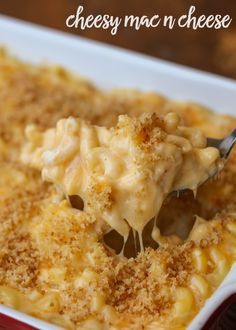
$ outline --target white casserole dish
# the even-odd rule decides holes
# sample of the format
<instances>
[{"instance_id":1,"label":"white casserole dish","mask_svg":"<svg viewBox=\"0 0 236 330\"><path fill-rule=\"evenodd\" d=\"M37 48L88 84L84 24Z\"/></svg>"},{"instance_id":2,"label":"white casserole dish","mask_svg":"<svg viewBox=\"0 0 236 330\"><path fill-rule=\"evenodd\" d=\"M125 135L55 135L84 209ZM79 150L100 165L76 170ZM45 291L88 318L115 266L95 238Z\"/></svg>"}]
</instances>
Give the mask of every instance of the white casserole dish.
<instances>
[{"instance_id":1,"label":"white casserole dish","mask_svg":"<svg viewBox=\"0 0 236 330\"><path fill-rule=\"evenodd\" d=\"M173 99L198 102L211 108L218 112L236 114L236 81L209 74L153 58L84 39L74 36L40 27L0 15L0 45L8 48L11 53L24 60L36 63L40 63L45 60L50 63L59 64L90 79L101 88L126 87L137 88L141 90L150 90L159 92ZM234 266L213 296L209 298L204 307L189 326L187 330L199 330L219 307L230 297L236 295L236 266ZM0 328L7 329L32 329L31 327L27 328L26 324L30 325L35 328L48 330L59 329L58 327L39 320L4 306L0 305ZM15 320L25 323L17 324Z\"/></svg>"}]
</instances>

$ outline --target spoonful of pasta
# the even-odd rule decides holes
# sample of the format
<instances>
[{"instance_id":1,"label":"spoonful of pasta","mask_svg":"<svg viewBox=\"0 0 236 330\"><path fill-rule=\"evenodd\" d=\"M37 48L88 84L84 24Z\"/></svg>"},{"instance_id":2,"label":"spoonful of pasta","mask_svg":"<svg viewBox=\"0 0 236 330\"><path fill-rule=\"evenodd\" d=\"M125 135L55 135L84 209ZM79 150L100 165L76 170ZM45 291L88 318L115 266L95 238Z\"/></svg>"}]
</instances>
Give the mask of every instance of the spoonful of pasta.
<instances>
[{"instance_id":1,"label":"spoonful of pasta","mask_svg":"<svg viewBox=\"0 0 236 330\"><path fill-rule=\"evenodd\" d=\"M211 177L220 172L235 141L235 130L229 138L220 141L206 138L200 130L182 125L180 117L175 113L169 113L163 117L159 116L155 113L142 114L139 118L132 118L126 115L119 116L117 126L110 128L96 126L78 118L69 118L59 120L56 126L43 132L36 125L31 125L26 128L27 142L22 151L21 156L22 162L41 171L43 180L54 183L61 190L72 205L76 195L80 201L80 212L85 212L95 219L94 230L107 242L106 237L113 229L121 236L123 243L119 252L124 255L125 246L132 234L134 238L134 243L136 252L143 251L146 245L143 233L150 220L154 218L151 235L156 244L161 244L161 238L156 224L157 216L166 197L173 192L189 189L195 192L200 185Z\"/></svg>"}]
</instances>

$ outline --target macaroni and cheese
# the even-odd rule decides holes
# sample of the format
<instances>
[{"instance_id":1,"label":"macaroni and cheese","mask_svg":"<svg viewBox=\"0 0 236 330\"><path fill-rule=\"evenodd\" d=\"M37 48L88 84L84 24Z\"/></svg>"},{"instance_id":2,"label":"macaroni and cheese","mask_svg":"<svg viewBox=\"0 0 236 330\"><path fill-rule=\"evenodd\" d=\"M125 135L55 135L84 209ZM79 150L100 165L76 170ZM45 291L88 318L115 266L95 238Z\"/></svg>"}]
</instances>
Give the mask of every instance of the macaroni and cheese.
<instances>
[{"instance_id":1,"label":"macaroni and cheese","mask_svg":"<svg viewBox=\"0 0 236 330\"><path fill-rule=\"evenodd\" d=\"M0 294L0 303L68 329L147 329L185 329L222 281L236 259L236 154L235 147L217 179L209 180L199 187L195 197L190 190L179 196L167 196L158 214L158 241L160 245L157 249L147 248L134 258L127 259L112 252L103 242L103 234L112 226L125 235L130 227L139 230L158 211L159 205L153 202L158 195L162 201L171 190L187 186L194 190L200 182L222 167L217 150L205 148L205 136L220 138L226 136L236 125L236 120L233 116L218 115L196 104L175 102L155 93L146 93L130 90L101 91L83 79L72 75L61 68L32 66L21 62L0 51ZM72 207L69 198L77 193L83 199L84 207ZM110 211L115 203L118 222L113 222ZM155 191L153 180L163 184L161 192ZM189 177L184 175L186 167L192 165L195 172L189 171ZM161 151L166 152L166 160L158 159ZM147 207L142 216L138 214L146 202ZM134 192L141 193L140 186L144 189L141 200ZM160 169L167 169L169 174L165 176ZM121 194L126 188L126 198ZM169 183L168 179L170 172L172 177ZM168 239L175 236L180 239Z\"/></svg>"}]
</instances>

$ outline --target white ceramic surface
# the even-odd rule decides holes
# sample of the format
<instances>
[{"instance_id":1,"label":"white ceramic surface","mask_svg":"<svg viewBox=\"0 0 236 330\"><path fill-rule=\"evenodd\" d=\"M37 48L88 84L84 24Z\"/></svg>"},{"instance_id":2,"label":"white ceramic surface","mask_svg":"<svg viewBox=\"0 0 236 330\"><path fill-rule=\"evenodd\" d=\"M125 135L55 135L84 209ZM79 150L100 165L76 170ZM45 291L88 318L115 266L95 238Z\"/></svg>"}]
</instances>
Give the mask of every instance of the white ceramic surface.
<instances>
[{"instance_id":1,"label":"white ceramic surface","mask_svg":"<svg viewBox=\"0 0 236 330\"><path fill-rule=\"evenodd\" d=\"M0 46L6 46L11 53L24 60L36 63L44 61L54 64L60 64L74 72L81 74L90 79L98 86L102 88L127 87L156 91L175 99L187 101L189 100L201 103L219 112L236 114L236 82L231 80L153 58L91 41L78 37L36 26L0 15ZM207 302L204 307L189 326L187 330L199 330L209 317L221 304L227 298L236 292L236 268L234 266L224 281L211 298ZM0 313L8 315L43 330L52 330L60 328L0 305Z\"/></svg>"}]
</instances>

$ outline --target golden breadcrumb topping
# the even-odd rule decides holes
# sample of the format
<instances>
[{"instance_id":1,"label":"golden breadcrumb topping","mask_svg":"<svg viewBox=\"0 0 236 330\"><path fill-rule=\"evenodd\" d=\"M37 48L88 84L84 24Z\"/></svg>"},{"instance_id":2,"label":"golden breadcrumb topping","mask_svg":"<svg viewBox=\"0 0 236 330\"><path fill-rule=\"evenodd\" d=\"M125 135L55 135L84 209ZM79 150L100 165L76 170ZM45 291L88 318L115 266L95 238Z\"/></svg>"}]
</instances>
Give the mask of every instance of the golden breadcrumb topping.
<instances>
[{"instance_id":1,"label":"golden breadcrumb topping","mask_svg":"<svg viewBox=\"0 0 236 330\"><path fill-rule=\"evenodd\" d=\"M103 231L97 229L100 219L84 210L74 209L57 188L50 184L43 183L39 173L21 164L19 160L21 148L25 142L24 131L27 124L36 124L43 130L54 126L59 119L71 116L81 118L97 125L114 126L117 122L117 115L124 114L137 117L144 112L156 112L160 118L170 112L179 113L185 126L199 128L206 136L223 137L236 127L236 118L229 116L216 114L195 104L173 102L157 94L126 90L119 90L105 93L97 89L82 78L75 77L60 68L34 66L20 62L2 51L0 55L0 249L0 302L29 314L69 329L182 329L186 327L225 277L236 258L236 150L234 149L218 179L207 182L199 189L196 199L189 193L167 199L160 212L159 219L161 233L166 235L177 234L185 241L176 245L166 243L157 249L148 248L135 258L128 259L117 256L102 242ZM144 128L134 126L134 135L140 144L155 137L150 136L151 123ZM98 202L103 193L109 197L109 189L97 185L92 192Z\"/></svg>"}]
</instances>

